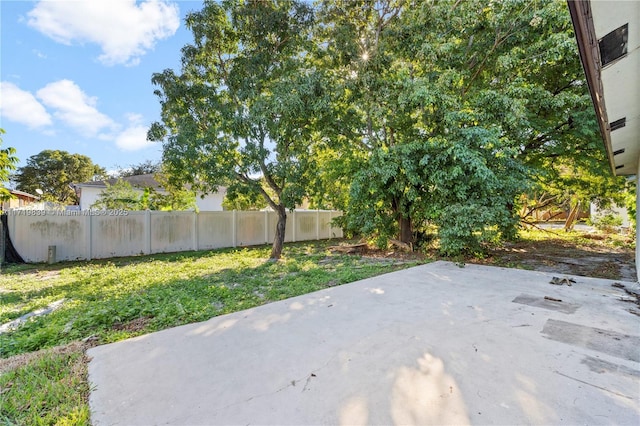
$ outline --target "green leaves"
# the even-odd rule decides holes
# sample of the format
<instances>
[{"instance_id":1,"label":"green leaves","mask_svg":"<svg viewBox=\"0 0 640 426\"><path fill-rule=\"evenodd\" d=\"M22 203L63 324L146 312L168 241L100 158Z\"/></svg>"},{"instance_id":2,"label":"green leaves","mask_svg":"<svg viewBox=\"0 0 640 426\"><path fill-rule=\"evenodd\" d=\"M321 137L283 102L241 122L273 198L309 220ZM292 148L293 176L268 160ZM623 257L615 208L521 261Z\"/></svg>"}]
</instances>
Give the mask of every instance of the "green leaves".
<instances>
[{"instance_id":1,"label":"green leaves","mask_svg":"<svg viewBox=\"0 0 640 426\"><path fill-rule=\"evenodd\" d=\"M325 0L313 11L307 4L290 1L206 2L202 11L191 14L186 21L194 33L194 43L184 47L181 75L169 70L153 76L163 108L163 123L152 126L149 137L164 140L164 155L174 177L204 188L226 183L247 186L240 194L260 193L270 207L282 212L308 195L314 206L346 208L343 219L351 231L378 237L381 244L393 235L410 244L413 237L405 230L437 224L443 250L452 253L485 240L484 235L513 235L517 219L516 201L534 182L560 188L574 183L556 179L564 168L574 164L582 171L599 176L604 166L587 167L602 158L602 150L565 3L546 0L534 3L522 0L490 3L481 0L428 2ZM452 243L458 234L463 244Z\"/></svg>"},{"instance_id":2,"label":"green leaves","mask_svg":"<svg viewBox=\"0 0 640 426\"><path fill-rule=\"evenodd\" d=\"M221 3L206 1L202 10L188 15L187 24L194 34L194 43L183 48L181 75L169 69L154 75L152 81L160 88L156 92L160 99L163 123L155 123L147 134L150 139L163 141L164 160L172 183L187 183L206 192L217 189L218 185L230 185L237 189L237 194L260 194L269 206L280 213L281 222L274 243L274 258L279 257L284 234L285 209L293 209L307 193L313 162L309 155L314 144L317 127L329 109L324 88L324 78L313 65L310 53L313 48L311 34L314 21L313 9L305 3L293 1L276 2L255 0L246 2L226 1Z\"/></svg>"},{"instance_id":3,"label":"green leaves","mask_svg":"<svg viewBox=\"0 0 640 426\"><path fill-rule=\"evenodd\" d=\"M8 181L10 177L10 172L16 168L16 163L18 162L18 158L15 155L16 150L11 147L8 148L0 149L0 201L7 199L11 196L10 192L3 186L4 182ZM0 127L0 145L2 144L2 140L1 135L6 132Z\"/></svg>"},{"instance_id":4,"label":"green leaves","mask_svg":"<svg viewBox=\"0 0 640 426\"><path fill-rule=\"evenodd\" d=\"M78 199L72 184L85 182L104 177L107 172L101 167L94 164L89 157L78 154L71 154L65 151L55 150L45 150L27 159L26 166L18 168L14 178L18 189L26 192L35 193L38 188L45 194L41 197L46 201L53 201L65 204L75 204Z\"/></svg>"},{"instance_id":5,"label":"green leaves","mask_svg":"<svg viewBox=\"0 0 640 426\"><path fill-rule=\"evenodd\" d=\"M90 207L97 209L105 209L146 210L162 210L164 211L196 209L195 192L179 187L175 187L170 184L165 176L161 174L156 174L155 178L162 186L161 192L151 187L141 188L135 188L127 181L119 179L112 185L105 181L106 187L100 194L98 200Z\"/></svg>"}]
</instances>

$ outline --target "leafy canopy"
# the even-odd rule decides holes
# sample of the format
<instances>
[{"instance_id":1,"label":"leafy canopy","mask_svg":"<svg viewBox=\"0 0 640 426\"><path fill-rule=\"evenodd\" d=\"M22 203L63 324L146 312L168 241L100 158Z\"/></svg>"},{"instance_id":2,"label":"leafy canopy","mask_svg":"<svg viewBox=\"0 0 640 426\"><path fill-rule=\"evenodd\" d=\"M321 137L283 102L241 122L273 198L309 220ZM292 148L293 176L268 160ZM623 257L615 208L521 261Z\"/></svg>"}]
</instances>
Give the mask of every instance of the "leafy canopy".
<instances>
[{"instance_id":1,"label":"leafy canopy","mask_svg":"<svg viewBox=\"0 0 640 426\"><path fill-rule=\"evenodd\" d=\"M127 167L122 167L118 166L115 168L119 169L115 177L122 178L132 176L142 175L147 174L153 174L161 172L162 166L162 162L155 162L151 160L147 160L137 164L132 164Z\"/></svg>"},{"instance_id":2,"label":"leafy canopy","mask_svg":"<svg viewBox=\"0 0 640 426\"><path fill-rule=\"evenodd\" d=\"M352 145L349 169L354 170L347 204L346 225L352 230L376 237L381 246L393 236L408 244L415 241L416 229L430 223L438 226L441 247L447 254L476 248L478 243L499 231L510 236L517 220L511 209L514 199L524 188L526 170L514 157L518 154L502 131L500 120L486 120L483 103L489 89L475 81L477 70L467 64L470 44L459 39L475 27L477 2L462 2L455 11L454 2L422 3L413 6L403 2L383 1L379 2L361 2L354 8L352 2L324 2L322 11L325 25L325 62L333 71L342 93L342 111L334 116L340 118L335 127L342 129L342 134L334 135L336 144ZM496 32L488 29L477 33L489 37ZM484 51L484 46L479 45L478 53Z\"/></svg>"},{"instance_id":3,"label":"leafy canopy","mask_svg":"<svg viewBox=\"0 0 640 426\"><path fill-rule=\"evenodd\" d=\"M159 191L154 188L149 187L141 188L135 188L127 181L120 178L113 184L106 183L106 188L101 192L97 201L90 207L96 209L152 210L173 211L192 210L196 208L196 201L194 191L183 188L176 187L170 184L164 175L160 174L154 176L164 190Z\"/></svg>"},{"instance_id":4,"label":"leafy canopy","mask_svg":"<svg viewBox=\"0 0 640 426\"><path fill-rule=\"evenodd\" d=\"M322 156L320 176L335 176L344 164L345 175L351 178L349 196L339 201L346 207L345 223L351 230L375 237L382 246L393 236L407 243L415 242L418 235L436 225L442 251L448 254L480 250L483 240L514 237L519 218L521 195L544 188L558 192L581 193L586 197L611 197L618 182L610 176L581 65L566 4L561 2L516 0L504 2L442 0L435 2L409 2L389 0L376 1L323 1L320 10L321 61L331 75L338 101L334 103L334 124L325 133L335 147L333 153Z\"/></svg>"},{"instance_id":5,"label":"leafy canopy","mask_svg":"<svg viewBox=\"0 0 640 426\"><path fill-rule=\"evenodd\" d=\"M153 75L152 82L160 88L156 92L162 107L162 123L153 123L148 135L150 140L163 140L163 160L173 181L190 184L204 192L216 190L219 185L226 185L241 189L245 194L259 193L279 217L272 254L274 260L280 257L286 221L286 210L293 208L305 195L314 164L308 153L313 142L316 125L322 118L325 83L310 61L309 53L312 48L311 30L314 22L313 10L308 4L294 1L269 1L256 0L247 2L227 1L205 1L203 10L187 15L186 25L193 32L194 42L183 47L181 74L169 69Z\"/></svg>"},{"instance_id":6,"label":"leafy canopy","mask_svg":"<svg viewBox=\"0 0 640 426\"><path fill-rule=\"evenodd\" d=\"M6 200L11 197L9 190L3 184L9 180L11 171L15 170L18 159L15 155L16 151L13 147L7 147L9 148L0 149L0 201ZM0 147L2 143L2 139L1 135L5 133L4 129L0 128Z\"/></svg>"},{"instance_id":7,"label":"leafy canopy","mask_svg":"<svg viewBox=\"0 0 640 426\"><path fill-rule=\"evenodd\" d=\"M14 178L17 185L17 189L31 193L35 193L37 188L43 191L42 200L67 204L76 204L78 200L72 184L90 181L102 178L106 175L105 169L93 163L89 157L79 154L71 154L65 151L57 150L45 150L27 159L26 166L18 168Z\"/></svg>"},{"instance_id":8,"label":"leafy canopy","mask_svg":"<svg viewBox=\"0 0 640 426\"><path fill-rule=\"evenodd\" d=\"M303 2L245 1L205 2L203 10L188 15L187 22L195 41L183 48L181 74L169 69L152 77L162 106L162 123L153 124L148 138L163 141L164 158L173 179L210 191L227 184L240 203L259 195L280 215L272 256L277 259L286 223L286 211L307 195L314 206L344 208L343 225L352 231L374 238L383 246L392 237L411 244L426 230L437 229L441 250L448 254L481 250L483 241L514 237L525 194L547 191L573 198L611 198L621 183L609 175L566 4L553 0L493 2L480 0L417 2L398 0L325 0L314 10Z\"/></svg>"}]
</instances>

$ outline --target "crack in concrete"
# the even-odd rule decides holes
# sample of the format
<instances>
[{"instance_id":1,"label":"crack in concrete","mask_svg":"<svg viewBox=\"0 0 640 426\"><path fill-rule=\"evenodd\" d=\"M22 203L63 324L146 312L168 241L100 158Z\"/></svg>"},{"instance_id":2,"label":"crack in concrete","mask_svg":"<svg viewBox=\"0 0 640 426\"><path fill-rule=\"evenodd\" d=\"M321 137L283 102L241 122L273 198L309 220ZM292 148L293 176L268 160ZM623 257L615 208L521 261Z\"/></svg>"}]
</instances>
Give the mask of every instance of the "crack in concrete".
<instances>
[{"instance_id":1,"label":"crack in concrete","mask_svg":"<svg viewBox=\"0 0 640 426\"><path fill-rule=\"evenodd\" d=\"M304 378L300 378L289 381L289 383L279 388L274 391L264 393L252 396L243 400L234 402L229 404L215 409L214 413L237 405L249 402L255 399L277 394L291 387L295 387L297 382L301 382ZM305 386L303 387L302 392L306 391L309 383L312 377L317 377L315 373L316 373L327 367L337 356L337 354L329 358L329 359L325 364L320 367L313 370L311 372L306 378Z\"/></svg>"},{"instance_id":2,"label":"crack in concrete","mask_svg":"<svg viewBox=\"0 0 640 426\"><path fill-rule=\"evenodd\" d=\"M556 370L554 370L555 373L562 376L576 381L596 388L613 394L622 397L632 400L635 398L629 396L609 389L590 383L570 376L562 373Z\"/></svg>"}]
</instances>

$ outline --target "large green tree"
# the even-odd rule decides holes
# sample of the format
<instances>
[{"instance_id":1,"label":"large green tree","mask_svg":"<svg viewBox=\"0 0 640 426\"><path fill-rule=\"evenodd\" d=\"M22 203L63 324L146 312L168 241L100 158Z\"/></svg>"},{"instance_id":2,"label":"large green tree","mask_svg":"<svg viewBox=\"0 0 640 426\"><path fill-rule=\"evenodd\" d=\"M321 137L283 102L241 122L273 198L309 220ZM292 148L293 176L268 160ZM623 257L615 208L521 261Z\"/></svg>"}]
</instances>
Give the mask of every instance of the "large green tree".
<instances>
[{"instance_id":1,"label":"large green tree","mask_svg":"<svg viewBox=\"0 0 640 426\"><path fill-rule=\"evenodd\" d=\"M420 3L414 4L399 1L363 2L326 2L323 6L326 39L325 62L333 71L343 91L343 113L336 114L346 142L357 147L349 169L358 169L353 177L347 208L347 226L377 236L381 243L394 236L406 244L414 241L414 227L428 223L438 224L441 245L447 253L458 252L500 232L512 233L516 220L511 208L516 195L524 189L525 170L515 159L516 152L504 139L499 123L482 121L482 108L478 106L484 94L481 90L465 90L465 84L474 73L464 61L455 30L474 26L471 14L461 19L453 2ZM450 23L457 17L459 29Z\"/></svg>"},{"instance_id":2,"label":"large green tree","mask_svg":"<svg viewBox=\"0 0 640 426\"><path fill-rule=\"evenodd\" d=\"M416 228L426 223L437 225L442 250L450 254L476 249L485 238L513 236L519 219L517 205L520 194L536 185L558 185L558 173L569 165L581 165L581 169L602 177L606 165L586 84L580 64L566 3L553 1L528 1L488 2L479 0L419 2L386 0L376 1L326 1L322 5L323 64L331 70L341 94L335 127L342 133L328 133L332 139L346 141L349 170L356 170L346 205L348 226L384 240L393 236L407 243L414 241ZM344 155L337 158L338 164L344 161ZM333 172L340 167L326 167Z\"/></svg>"},{"instance_id":3,"label":"large green tree","mask_svg":"<svg viewBox=\"0 0 640 426\"><path fill-rule=\"evenodd\" d=\"M524 200L526 206L521 211L525 214L538 207L548 208L555 205L569 211L581 205L587 209L590 202L602 204L622 201L620 195L625 193L623 179L615 177L610 171L578 53L572 26L565 2L545 1L541 2L508 2L493 10L488 9L485 15L497 30L495 36L485 42L486 55L480 60L485 64L477 70L479 80L489 81L491 90L484 111L486 119L501 123L501 128L518 152L518 159L531 168L532 185Z\"/></svg>"},{"instance_id":4,"label":"large green tree","mask_svg":"<svg viewBox=\"0 0 640 426\"><path fill-rule=\"evenodd\" d=\"M278 213L278 220L271 255L272 260L281 257L287 214L304 196L314 165L310 153L315 137L314 129L323 116L325 84L311 62L309 53L313 48L311 33L314 21L313 9L305 2L255 0L251 1L205 1L203 10L187 15L186 25L193 32L194 42L183 47L181 74L169 69L154 75L152 80L159 88L156 92L161 101L163 123L154 123L149 132L150 140L163 140L163 160L172 179L204 191L214 191L220 184L244 188L244 193L260 193L270 207Z\"/></svg>"},{"instance_id":5,"label":"large green tree","mask_svg":"<svg viewBox=\"0 0 640 426\"><path fill-rule=\"evenodd\" d=\"M4 183L8 181L10 177L10 173L15 170L18 159L15 155L15 149L9 146L8 148L0 149L0 201L8 199L11 195L8 189L5 188ZM0 147L2 144L2 139L1 135L5 133L4 129L0 128Z\"/></svg>"},{"instance_id":6,"label":"large green tree","mask_svg":"<svg viewBox=\"0 0 640 426\"><path fill-rule=\"evenodd\" d=\"M72 184L91 181L97 178L102 179L106 174L105 169L93 163L89 157L79 154L71 154L65 151L55 150L45 150L28 158L25 166L18 168L13 178L19 190L35 193L38 188L43 192L42 199L67 204L75 204L78 200Z\"/></svg>"}]
</instances>

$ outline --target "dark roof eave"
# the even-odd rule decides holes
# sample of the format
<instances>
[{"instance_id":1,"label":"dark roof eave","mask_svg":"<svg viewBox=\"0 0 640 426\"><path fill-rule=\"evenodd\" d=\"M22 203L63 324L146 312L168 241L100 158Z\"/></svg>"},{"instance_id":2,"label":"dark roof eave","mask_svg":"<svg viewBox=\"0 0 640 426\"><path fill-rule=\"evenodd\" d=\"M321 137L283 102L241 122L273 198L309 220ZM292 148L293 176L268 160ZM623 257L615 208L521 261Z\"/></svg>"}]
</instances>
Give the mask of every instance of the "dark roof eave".
<instances>
[{"instance_id":1,"label":"dark roof eave","mask_svg":"<svg viewBox=\"0 0 640 426\"><path fill-rule=\"evenodd\" d=\"M604 102L604 90L602 84L600 69L600 61L598 44L593 23L590 1L580 0L568 0L567 2L573 25L581 61L594 107L609 162L611 172L615 174L615 164L613 156L608 119Z\"/></svg>"}]
</instances>

